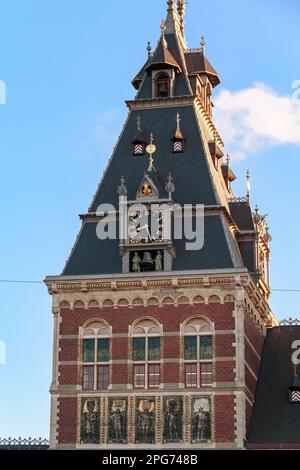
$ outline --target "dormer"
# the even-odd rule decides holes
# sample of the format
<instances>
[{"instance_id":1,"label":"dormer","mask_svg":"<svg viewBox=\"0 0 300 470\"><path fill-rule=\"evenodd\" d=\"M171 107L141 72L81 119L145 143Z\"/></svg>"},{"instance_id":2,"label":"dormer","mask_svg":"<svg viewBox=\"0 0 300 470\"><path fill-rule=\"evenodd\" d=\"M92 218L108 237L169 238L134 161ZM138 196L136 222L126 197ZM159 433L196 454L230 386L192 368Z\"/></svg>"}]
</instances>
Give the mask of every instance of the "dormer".
<instances>
[{"instance_id":1,"label":"dormer","mask_svg":"<svg viewBox=\"0 0 300 470\"><path fill-rule=\"evenodd\" d=\"M200 49L189 49L185 54L186 63L190 81L193 92L201 101L205 109L210 116L212 116L213 103L212 96L213 88L220 84L220 77L205 56L205 39L202 37Z\"/></svg>"},{"instance_id":2,"label":"dormer","mask_svg":"<svg viewBox=\"0 0 300 470\"><path fill-rule=\"evenodd\" d=\"M181 129L181 120L180 115L181 114L177 113L176 118L176 125L177 123L176 131L174 136L171 140L171 145L172 149L171 149L173 153L183 153L185 148L185 139L183 133Z\"/></svg>"},{"instance_id":3,"label":"dormer","mask_svg":"<svg viewBox=\"0 0 300 470\"><path fill-rule=\"evenodd\" d=\"M162 30L162 35L157 47L153 55L150 59L149 62L145 68L146 72L151 76L152 82L152 98L166 98L174 96L174 87L176 74L181 72L181 68L176 59L170 50L165 35L165 22L162 22L161 28Z\"/></svg>"},{"instance_id":4,"label":"dormer","mask_svg":"<svg viewBox=\"0 0 300 470\"><path fill-rule=\"evenodd\" d=\"M134 156L140 156L144 155L145 151L146 143L146 138L142 129L141 124L141 119L139 115L137 118L137 128L136 133L133 139L132 143L133 149L132 147L132 152Z\"/></svg>"},{"instance_id":5,"label":"dormer","mask_svg":"<svg viewBox=\"0 0 300 470\"><path fill-rule=\"evenodd\" d=\"M228 192L231 192L231 183L236 180L236 176L232 170L230 166L230 157L231 156L227 155L227 163L222 165L222 170L224 181L226 185Z\"/></svg>"}]
</instances>

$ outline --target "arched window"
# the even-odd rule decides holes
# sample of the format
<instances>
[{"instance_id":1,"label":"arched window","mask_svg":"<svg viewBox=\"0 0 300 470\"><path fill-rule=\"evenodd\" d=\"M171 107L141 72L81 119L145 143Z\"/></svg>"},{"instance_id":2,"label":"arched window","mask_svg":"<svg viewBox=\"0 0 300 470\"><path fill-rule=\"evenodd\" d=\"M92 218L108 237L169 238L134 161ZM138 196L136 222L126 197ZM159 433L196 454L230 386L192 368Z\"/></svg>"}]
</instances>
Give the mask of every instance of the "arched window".
<instances>
[{"instance_id":1,"label":"arched window","mask_svg":"<svg viewBox=\"0 0 300 470\"><path fill-rule=\"evenodd\" d=\"M155 83L155 93L157 98L162 98L169 97L170 95L170 78L167 74L162 72L156 76Z\"/></svg>"},{"instance_id":2,"label":"arched window","mask_svg":"<svg viewBox=\"0 0 300 470\"><path fill-rule=\"evenodd\" d=\"M85 326L82 332L82 354L83 388L85 390L104 390L108 389L109 383L109 367L111 352L110 330L106 323L101 321L95 321Z\"/></svg>"},{"instance_id":3,"label":"arched window","mask_svg":"<svg viewBox=\"0 0 300 470\"><path fill-rule=\"evenodd\" d=\"M212 346L213 342L212 332L212 328L211 324L201 318L194 318L186 323L183 330L184 338L184 351L185 373L185 384L186 388L193 388L210 387L212 384L212 368L213 350Z\"/></svg>"},{"instance_id":4,"label":"arched window","mask_svg":"<svg viewBox=\"0 0 300 470\"><path fill-rule=\"evenodd\" d=\"M161 349L161 328L156 322L150 319L144 319L135 325L132 331L132 349L133 371L133 384L135 389L146 389L159 388L160 384L160 371Z\"/></svg>"}]
</instances>

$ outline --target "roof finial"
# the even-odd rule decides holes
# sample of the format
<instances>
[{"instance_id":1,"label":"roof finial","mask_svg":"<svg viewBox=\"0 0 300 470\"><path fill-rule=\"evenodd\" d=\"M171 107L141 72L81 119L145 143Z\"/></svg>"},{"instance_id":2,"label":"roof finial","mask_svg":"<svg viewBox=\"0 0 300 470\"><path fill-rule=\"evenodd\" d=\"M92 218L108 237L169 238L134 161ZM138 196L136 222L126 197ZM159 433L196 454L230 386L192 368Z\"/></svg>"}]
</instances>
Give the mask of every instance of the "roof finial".
<instances>
[{"instance_id":1,"label":"roof finial","mask_svg":"<svg viewBox=\"0 0 300 470\"><path fill-rule=\"evenodd\" d=\"M229 168L230 165L231 157L229 153L228 152L226 159L227 165Z\"/></svg>"},{"instance_id":2,"label":"roof finial","mask_svg":"<svg viewBox=\"0 0 300 470\"><path fill-rule=\"evenodd\" d=\"M179 17L180 23L180 29L182 34L184 35L184 18L186 10L186 0L178 0L177 3L177 9Z\"/></svg>"},{"instance_id":3,"label":"roof finial","mask_svg":"<svg viewBox=\"0 0 300 470\"><path fill-rule=\"evenodd\" d=\"M163 45L166 49L167 48L167 44L165 36L166 26L166 22L164 18L161 23L161 24L162 38Z\"/></svg>"},{"instance_id":4,"label":"roof finial","mask_svg":"<svg viewBox=\"0 0 300 470\"><path fill-rule=\"evenodd\" d=\"M175 192L175 187L171 173L169 173L167 179L165 186L165 189L168 194L170 201L172 197L172 193Z\"/></svg>"},{"instance_id":5,"label":"roof finial","mask_svg":"<svg viewBox=\"0 0 300 470\"><path fill-rule=\"evenodd\" d=\"M147 45L148 59L150 59L151 55L151 53L152 49L150 41L148 41Z\"/></svg>"},{"instance_id":6,"label":"roof finial","mask_svg":"<svg viewBox=\"0 0 300 470\"><path fill-rule=\"evenodd\" d=\"M206 37L202 36L201 41L201 49L203 54L205 54L205 47L206 43L205 38Z\"/></svg>"},{"instance_id":7,"label":"roof finial","mask_svg":"<svg viewBox=\"0 0 300 470\"><path fill-rule=\"evenodd\" d=\"M156 149L156 147L153 142L154 142L154 137L152 132L151 131L150 138L150 144L146 147L146 151L149 155L149 161L148 172L150 172L152 171L154 167L154 163L153 154L155 153Z\"/></svg>"},{"instance_id":8,"label":"roof finial","mask_svg":"<svg viewBox=\"0 0 300 470\"><path fill-rule=\"evenodd\" d=\"M141 126L141 119L140 115L138 115L137 120L137 129L138 131L142 131Z\"/></svg>"},{"instance_id":9,"label":"roof finial","mask_svg":"<svg viewBox=\"0 0 300 470\"><path fill-rule=\"evenodd\" d=\"M176 119L177 127L177 131L180 131L180 127L181 119L180 115L177 111Z\"/></svg>"},{"instance_id":10,"label":"roof finial","mask_svg":"<svg viewBox=\"0 0 300 470\"><path fill-rule=\"evenodd\" d=\"M247 197L246 195L248 203L250 204L251 198L251 194L250 177L250 172L248 169L246 174L247 186Z\"/></svg>"},{"instance_id":11,"label":"roof finial","mask_svg":"<svg viewBox=\"0 0 300 470\"><path fill-rule=\"evenodd\" d=\"M121 197L125 197L127 194L127 189L125 185L125 180L123 176L122 176L120 180L120 185L118 187L118 195Z\"/></svg>"}]
</instances>

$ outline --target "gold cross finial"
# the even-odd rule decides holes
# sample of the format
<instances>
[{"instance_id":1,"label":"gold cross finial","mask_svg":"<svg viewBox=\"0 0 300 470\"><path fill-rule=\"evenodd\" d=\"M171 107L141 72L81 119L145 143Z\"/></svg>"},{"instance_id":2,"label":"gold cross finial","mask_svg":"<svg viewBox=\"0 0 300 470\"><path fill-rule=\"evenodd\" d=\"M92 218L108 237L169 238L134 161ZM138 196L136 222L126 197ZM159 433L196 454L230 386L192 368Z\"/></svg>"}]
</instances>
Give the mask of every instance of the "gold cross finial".
<instances>
[{"instance_id":1,"label":"gold cross finial","mask_svg":"<svg viewBox=\"0 0 300 470\"><path fill-rule=\"evenodd\" d=\"M146 151L149 155L149 163L148 170L149 172L153 170L154 164L153 154L155 153L156 149L156 147L153 142L154 142L154 137L152 132L151 131L150 138L150 144L146 147Z\"/></svg>"}]
</instances>

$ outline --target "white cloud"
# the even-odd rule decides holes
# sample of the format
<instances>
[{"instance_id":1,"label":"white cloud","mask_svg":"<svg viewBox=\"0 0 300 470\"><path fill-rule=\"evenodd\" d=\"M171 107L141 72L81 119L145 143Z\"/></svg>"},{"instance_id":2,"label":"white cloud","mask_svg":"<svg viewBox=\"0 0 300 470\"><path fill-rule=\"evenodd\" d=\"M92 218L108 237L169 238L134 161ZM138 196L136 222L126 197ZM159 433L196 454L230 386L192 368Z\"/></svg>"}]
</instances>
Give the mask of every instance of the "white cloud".
<instances>
[{"instance_id":1,"label":"white cloud","mask_svg":"<svg viewBox=\"0 0 300 470\"><path fill-rule=\"evenodd\" d=\"M97 124L95 130L95 136L97 140L110 142L111 141L116 141L118 134L111 129L115 129L116 122L118 122L120 118L120 112L116 109L111 109L97 117Z\"/></svg>"},{"instance_id":2,"label":"white cloud","mask_svg":"<svg viewBox=\"0 0 300 470\"><path fill-rule=\"evenodd\" d=\"M299 87L294 86L290 96L281 96L273 90L265 85L259 83L250 88L232 92L224 89L215 99L214 117L228 151L232 153L232 157L236 159L243 159L250 153L261 151L274 147L286 144L291 144L300 145L300 100L297 98L299 94Z\"/></svg>"}]
</instances>

